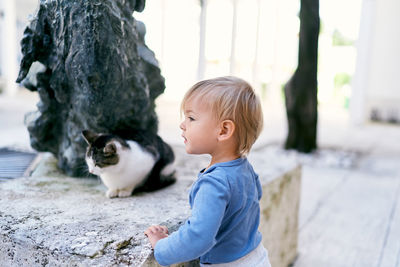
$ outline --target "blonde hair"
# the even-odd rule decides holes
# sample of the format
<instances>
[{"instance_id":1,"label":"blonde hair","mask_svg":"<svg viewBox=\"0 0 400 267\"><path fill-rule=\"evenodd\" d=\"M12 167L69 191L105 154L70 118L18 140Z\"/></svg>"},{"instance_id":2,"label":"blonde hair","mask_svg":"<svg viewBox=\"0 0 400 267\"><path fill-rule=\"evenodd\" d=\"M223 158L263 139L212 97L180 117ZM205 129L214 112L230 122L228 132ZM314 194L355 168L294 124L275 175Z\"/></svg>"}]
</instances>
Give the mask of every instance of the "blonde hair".
<instances>
[{"instance_id":1,"label":"blonde hair","mask_svg":"<svg viewBox=\"0 0 400 267\"><path fill-rule=\"evenodd\" d=\"M225 76L201 81L192 86L182 99L181 110L183 112L185 108L185 104L189 101L195 98L200 99L209 105L213 113L218 121L231 120L235 125L235 133L238 143L238 152L240 155L247 154L258 137L263 127L263 115L260 101L253 89L247 82L239 78L230 76Z\"/></svg>"}]
</instances>

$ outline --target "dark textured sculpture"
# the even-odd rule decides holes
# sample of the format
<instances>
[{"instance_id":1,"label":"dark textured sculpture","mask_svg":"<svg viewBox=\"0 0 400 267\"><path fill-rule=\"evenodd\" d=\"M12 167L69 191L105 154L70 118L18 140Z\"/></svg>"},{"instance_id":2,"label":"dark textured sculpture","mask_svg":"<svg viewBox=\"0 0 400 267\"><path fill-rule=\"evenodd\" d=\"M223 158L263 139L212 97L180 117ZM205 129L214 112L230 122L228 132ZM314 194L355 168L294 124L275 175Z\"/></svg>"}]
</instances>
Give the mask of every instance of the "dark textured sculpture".
<instances>
[{"instance_id":1,"label":"dark textured sculpture","mask_svg":"<svg viewBox=\"0 0 400 267\"><path fill-rule=\"evenodd\" d=\"M111 133L133 129L146 130L156 135L158 123L154 101L165 89L164 81L153 52L147 48L144 42L145 29L143 24L135 20L132 15L134 11L143 11L146 0L41 0L36 16L25 30L21 44L23 56L19 75L17 80L30 90L39 92L40 100L37 111L26 118L31 140L31 146L38 151L48 151L57 156L59 167L69 175L80 176L87 174L84 159L86 145L81 136L82 129L90 129L94 131ZM41 72L34 73L35 62L39 62L45 66ZM34 83L31 76L37 79Z\"/></svg>"}]
</instances>

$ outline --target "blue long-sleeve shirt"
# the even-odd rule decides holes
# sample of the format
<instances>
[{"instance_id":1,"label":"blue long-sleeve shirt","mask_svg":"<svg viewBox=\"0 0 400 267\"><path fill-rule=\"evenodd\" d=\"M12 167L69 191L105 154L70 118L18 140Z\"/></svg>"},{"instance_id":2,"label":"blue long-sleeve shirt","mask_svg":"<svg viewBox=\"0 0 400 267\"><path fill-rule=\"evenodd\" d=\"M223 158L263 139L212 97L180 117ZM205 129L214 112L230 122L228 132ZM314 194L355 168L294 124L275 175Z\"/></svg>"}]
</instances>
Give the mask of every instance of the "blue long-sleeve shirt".
<instances>
[{"instance_id":1,"label":"blue long-sleeve shirt","mask_svg":"<svg viewBox=\"0 0 400 267\"><path fill-rule=\"evenodd\" d=\"M192 187L189 198L192 214L188 220L178 230L167 237L158 241L154 250L154 254L158 263L164 266L200 258L200 263L224 263L234 261L255 249L261 241L261 234L258 230L260 214L259 200L262 194L261 186L257 175L246 158L240 158L232 161L215 164L205 171L199 173L198 178Z\"/></svg>"}]
</instances>

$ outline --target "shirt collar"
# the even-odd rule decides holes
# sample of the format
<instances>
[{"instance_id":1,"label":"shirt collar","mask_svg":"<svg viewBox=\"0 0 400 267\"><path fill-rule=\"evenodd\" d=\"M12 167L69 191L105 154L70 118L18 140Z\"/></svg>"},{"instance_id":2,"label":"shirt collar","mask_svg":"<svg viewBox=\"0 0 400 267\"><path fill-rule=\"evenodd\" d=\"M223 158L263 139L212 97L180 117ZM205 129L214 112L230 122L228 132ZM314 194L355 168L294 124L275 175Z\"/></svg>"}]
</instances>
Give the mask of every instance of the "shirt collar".
<instances>
[{"instance_id":1,"label":"shirt collar","mask_svg":"<svg viewBox=\"0 0 400 267\"><path fill-rule=\"evenodd\" d=\"M199 175L203 175L210 172L216 168L219 167L225 167L236 166L241 164L248 159L244 156L241 157L237 158L237 159L225 162L216 163L209 167L207 170L204 167L199 173Z\"/></svg>"}]
</instances>

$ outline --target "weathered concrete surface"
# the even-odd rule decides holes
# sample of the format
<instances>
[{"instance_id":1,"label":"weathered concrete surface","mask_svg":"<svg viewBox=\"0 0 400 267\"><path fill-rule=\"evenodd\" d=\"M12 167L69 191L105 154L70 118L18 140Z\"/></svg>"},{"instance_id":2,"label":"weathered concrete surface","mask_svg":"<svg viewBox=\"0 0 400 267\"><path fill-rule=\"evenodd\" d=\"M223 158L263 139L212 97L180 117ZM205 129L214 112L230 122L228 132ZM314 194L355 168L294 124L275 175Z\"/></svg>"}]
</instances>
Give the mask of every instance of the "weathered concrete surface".
<instances>
[{"instance_id":1,"label":"weathered concrete surface","mask_svg":"<svg viewBox=\"0 0 400 267\"><path fill-rule=\"evenodd\" d=\"M105 187L96 179L79 179L62 176L56 168L56 160L47 153L31 177L20 178L0 184L0 257L2 266L41 266L45 265L56 266L62 265L77 266L158 266L154 259L151 247L143 232L150 224L164 224L174 231L183 223L190 213L188 202L188 192L198 170L207 165L208 157L186 155L181 147L175 148L178 180L176 184L156 192L137 194L129 198L109 199L105 197ZM264 245L268 248L273 266L281 266L276 255L285 255L284 260L291 258L297 247L297 213L298 203L294 202L299 191L295 184L300 182L299 170L294 162L272 162L264 157L265 152L261 149L251 154L249 158L260 175L264 190L262 205L263 212L261 230L264 235ZM198 266L198 262L191 262L175 266ZM281 240L285 234L285 239Z\"/></svg>"},{"instance_id":2,"label":"weathered concrete surface","mask_svg":"<svg viewBox=\"0 0 400 267\"><path fill-rule=\"evenodd\" d=\"M302 199L300 207L299 228L299 255L293 267L323 266L328 267L362 267L366 266L387 267L400 267L400 161L400 149L395 153L379 154L373 153L360 155L350 168L304 165L303 170ZM393 138L393 147L397 145Z\"/></svg>"},{"instance_id":3,"label":"weathered concrete surface","mask_svg":"<svg viewBox=\"0 0 400 267\"><path fill-rule=\"evenodd\" d=\"M296 258L297 254L298 232L298 222L301 182L301 168L298 167L278 177L269 183L263 186L263 197L260 202L261 208L260 230L263 236L263 240L264 246L268 248L271 265L275 267L285 267L292 263Z\"/></svg>"},{"instance_id":4,"label":"weathered concrete surface","mask_svg":"<svg viewBox=\"0 0 400 267\"><path fill-rule=\"evenodd\" d=\"M263 196L260 202L261 213L259 229L263 236L263 244L268 250L270 262L273 267L286 267L295 261L297 254L299 209L301 185L301 167L298 165L291 165L296 161L281 157L264 149L262 149L250 156L249 160L252 162L260 177L263 189Z\"/></svg>"},{"instance_id":5,"label":"weathered concrete surface","mask_svg":"<svg viewBox=\"0 0 400 267\"><path fill-rule=\"evenodd\" d=\"M173 228L182 223L189 214L189 209L185 193L191 185L191 180L180 179L175 186L150 194L140 194L130 198L107 199L104 194L105 189L99 181L94 179L81 179L62 177L56 173L49 173L49 176L38 176L18 179L1 184L2 197L0 203L1 233L0 257L4 266L42 264L59 265L63 262L73 266L78 265L92 265L110 266L116 264L139 266L147 260L151 254L151 248L142 232L151 224L163 224ZM46 163L56 164L54 160Z\"/></svg>"}]
</instances>

